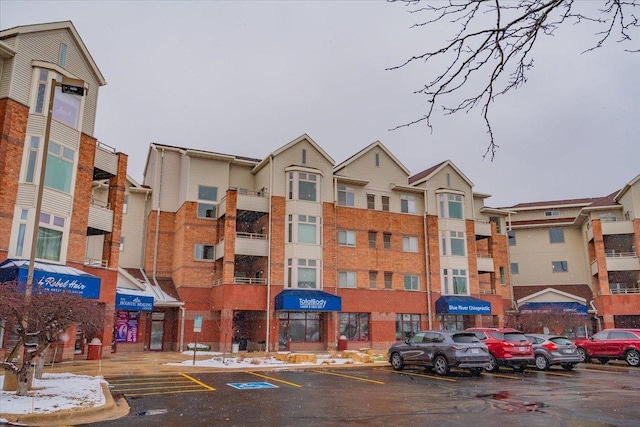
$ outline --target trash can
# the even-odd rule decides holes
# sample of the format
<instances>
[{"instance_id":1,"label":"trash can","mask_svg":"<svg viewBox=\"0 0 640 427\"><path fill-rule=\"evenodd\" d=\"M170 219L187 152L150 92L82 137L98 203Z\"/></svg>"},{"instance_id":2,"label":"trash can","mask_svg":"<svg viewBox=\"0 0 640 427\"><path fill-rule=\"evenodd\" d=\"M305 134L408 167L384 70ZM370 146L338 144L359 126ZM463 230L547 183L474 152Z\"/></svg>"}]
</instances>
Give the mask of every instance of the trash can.
<instances>
[{"instance_id":1,"label":"trash can","mask_svg":"<svg viewBox=\"0 0 640 427\"><path fill-rule=\"evenodd\" d=\"M347 344L348 340L347 340L346 336L342 335L339 337L338 344L338 351L343 351L347 349Z\"/></svg>"},{"instance_id":2,"label":"trash can","mask_svg":"<svg viewBox=\"0 0 640 427\"><path fill-rule=\"evenodd\" d=\"M87 360L100 360L101 358L102 346L101 340L97 338L93 338L89 344L88 343Z\"/></svg>"},{"instance_id":3,"label":"trash can","mask_svg":"<svg viewBox=\"0 0 640 427\"><path fill-rule=\"evenodd\" d=\"M232 346L232 353L234 354L238 354L239 350L239 343L233 343Z\"/></svg>"}]
</instances>

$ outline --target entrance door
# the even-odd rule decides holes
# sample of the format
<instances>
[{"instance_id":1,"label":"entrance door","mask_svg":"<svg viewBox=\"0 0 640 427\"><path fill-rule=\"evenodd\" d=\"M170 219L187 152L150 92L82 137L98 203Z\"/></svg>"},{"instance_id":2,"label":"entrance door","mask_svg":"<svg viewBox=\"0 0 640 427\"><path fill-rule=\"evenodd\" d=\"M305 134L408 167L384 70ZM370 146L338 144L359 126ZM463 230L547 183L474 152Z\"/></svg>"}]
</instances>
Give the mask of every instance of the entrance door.
<instances>
[{"instance_id":1,"label":"entrance door","mask_svg":"<svg viewBox=\"0 0 640 427\"><path fill-rule=\"evenodd\" d=\"M290 341L289 328L289 323L288 319L286 320L281 319L279 322L279 351L289 351L290 347L289 346Z\"/></svg>"},{"instance_id":2,"label":"entrance door","mask_svg":"<svg viewBox=\"0 0 640 427\"><path fill-rule=\"evenodd\" d=\"M164 321L164 313L158 312L154 312L152 315L150 342L149 349L155 351L159 351L163 350L163 343Z\"/></svg>"}]
</instances>

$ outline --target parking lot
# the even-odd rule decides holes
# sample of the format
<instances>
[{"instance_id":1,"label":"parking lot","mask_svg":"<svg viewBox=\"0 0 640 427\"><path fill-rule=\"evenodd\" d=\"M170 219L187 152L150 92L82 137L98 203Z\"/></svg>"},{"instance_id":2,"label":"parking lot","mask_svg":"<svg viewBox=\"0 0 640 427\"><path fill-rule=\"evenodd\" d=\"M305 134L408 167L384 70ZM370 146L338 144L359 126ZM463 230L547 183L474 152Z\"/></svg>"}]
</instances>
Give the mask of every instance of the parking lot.
<instances>
[{"instance_id":1,"label":"parking lot","mask_svg":"<svg viewBox=\"0 0 640 427\"><path fill-rule=\"evenodd\" d=\"M114 421L96 424L106 426L173 425L275 425L282 426L351 425L384 426L388 425L491 426L499 425L546 426L637 426L640 422L640 407L637 403L640 387L640 370L620 365L581 364L573 371L554 369L543 372L530 369L520 374L503 368L499 373L472 376L463 371L452 371L451 375L443 377L422 369L395 371L387 365L364 367L293 370L252 370L228 372L170 373L153 376L146 375L107 377L114 395L123 394L132 409L127 417Z\"/></svg>"}]
</instances>

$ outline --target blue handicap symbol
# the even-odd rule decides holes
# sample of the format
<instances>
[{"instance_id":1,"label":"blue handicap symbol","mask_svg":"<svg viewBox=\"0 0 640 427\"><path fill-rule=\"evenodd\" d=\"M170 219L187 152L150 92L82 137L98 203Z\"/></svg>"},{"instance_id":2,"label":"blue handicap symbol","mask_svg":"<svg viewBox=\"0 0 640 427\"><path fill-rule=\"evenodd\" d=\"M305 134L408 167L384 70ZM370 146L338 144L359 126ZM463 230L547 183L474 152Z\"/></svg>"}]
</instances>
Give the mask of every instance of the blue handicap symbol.
<instances>
[{"instance_id":1,"label":"blue handicap symbol","mask_svg":"<svg viewBox=\"0 0 640 427\"><path fill-rule=\"evenodd\" d=\"M240 390L247 390L264 389L279 388L272 384L265 382L250 382L248 383L227 383L227 385Z\"/></svg>"}]
</instances>

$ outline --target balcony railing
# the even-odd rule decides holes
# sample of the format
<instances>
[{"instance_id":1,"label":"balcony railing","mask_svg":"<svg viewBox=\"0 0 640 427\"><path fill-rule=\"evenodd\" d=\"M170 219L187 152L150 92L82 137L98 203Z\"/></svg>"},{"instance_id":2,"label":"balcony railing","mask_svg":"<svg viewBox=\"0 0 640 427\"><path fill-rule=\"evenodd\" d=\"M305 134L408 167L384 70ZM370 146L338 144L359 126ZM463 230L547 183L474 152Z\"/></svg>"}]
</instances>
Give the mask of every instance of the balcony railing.
<instances>
[{"instance_id":1,"label":"balcony railing","mask_svg":"<svg viewBox=\"0 0 640 427\"><path fill-rule=\"evenodd\" d=\"M635 257L636 253L633 251L629 251L625 252L617 250L605 250L606 256L608 258L612 258L631 257Z\"/></svg>"},{"instance_id":2,"label":"balcony railing","mask_svg":"<svg viewBox=\"0 0 640 427\"><path fill-rule=\"evenodd\" d=\"M256 233L240 232L236 232L236 237L239 238L243 239L260 240L264 240L268 239L266 234Z\"/></svg>"},{"instance_id":3,"label":"balcony railing","mask_svg":"<svg viewBox=\"0 0 640 427\"><path fill-rule=\"evenodd\" d=\"M83 263L85 266L98 267L106 268L108 265L108 260L94 259L92 259L86 258Z\"/></svg>"},{"instance_id":4,"label":"balcony railing","mask_svg":"<svg viewBox=\"0 0 640 427\"><path fill-rule=\"evenodd\" d=\"M479 292L479 294L484 295L494 295L496 294L496 290L494 289L480 289Z\"/></svg>"},{"instance_id":5,"label":"balcony railing","mask_svg":"<svg viewBox=\"0 0 640 427\"><path fill-rule=\"evenodd\" d=\"M640 294L640 284L634 283L633 282L621 283L614 282L609 284L611 294Z\"/></svg>"},{"instance_id":6,"label":"balcony railing","mask_svg":"<svg viewBox=\"0 0 640 427\"><path fill-rule=\"evenodd\" d=\"M239 277L234 277L233 284L237 284L260 285L266 285L267 283L266 278L259 278ZM221 285L225 283L223 279L219 278L214 280L213 285L217 286Z\"/></svg>"}]
</instances>

